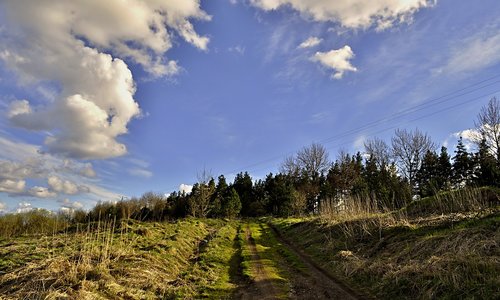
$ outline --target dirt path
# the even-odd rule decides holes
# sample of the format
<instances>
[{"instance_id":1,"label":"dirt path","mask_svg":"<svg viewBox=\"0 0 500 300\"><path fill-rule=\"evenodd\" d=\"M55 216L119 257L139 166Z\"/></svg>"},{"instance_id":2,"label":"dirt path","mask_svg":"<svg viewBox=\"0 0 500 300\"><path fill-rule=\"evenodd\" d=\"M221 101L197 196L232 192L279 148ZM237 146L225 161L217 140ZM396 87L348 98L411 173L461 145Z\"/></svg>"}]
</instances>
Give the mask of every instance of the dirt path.
<instances>
[{"instance_id":1,"label":"dirt path","mask_svg":"<svg viewBox=\"0 0 500 300\"><path fill-rule=\"evenodd\" d=\"M234 295L236 299L276 299L278 298L279 292L273 284L273 280L269 276L259 255L257 247L248 224L245 228L245 245L250 250L251 254L250 266L252 274L252 281L242 288Z\"/></svg>"},{"instance_id":2,"label":"dirt path","mask_svg":"<svg viewBox=\"0 0 500 300\"><path fill-rule=\"evenodd\" d=\"M292 288L292 293L291 298L300 299L344 299L348 300L361 299L366 299L366 298L348 287L330 274L311 260L309 256L304 253L283 237L277 229L270 223L269 226L279 241L298 257L305 268L305 270L301 271L293 270L288 266L289 271L293 278L291 278Z\"/></svg>"},{"instance_id":3,"label":"dirt path","mask_svg":"<svg viewBox=\"0 0 500 300\"><path fill-rule=\"evenodd\" d=\"M366 297L348 287L314 262L311 258L281 235L279 231L271 224L261 228L270 234L275 236L277 241L281 242L280 249L286 249L293 254L300 263L300 267L293 264L283 256L277 262L279 269L283 270L288 280L288 288L284 288L289 291L288 295L283 294L283 281L279 282L271 278L259 254L259 250L253 237L248 223L244 228L244 243L245 247L250 253L250 258L247 257L252 276L252 280L246 283L240 284L240 288L233 294L232 299L279 299L284 297L290 299L340 299L345 300L368 299Z\"/></svg>"}]
</instances>

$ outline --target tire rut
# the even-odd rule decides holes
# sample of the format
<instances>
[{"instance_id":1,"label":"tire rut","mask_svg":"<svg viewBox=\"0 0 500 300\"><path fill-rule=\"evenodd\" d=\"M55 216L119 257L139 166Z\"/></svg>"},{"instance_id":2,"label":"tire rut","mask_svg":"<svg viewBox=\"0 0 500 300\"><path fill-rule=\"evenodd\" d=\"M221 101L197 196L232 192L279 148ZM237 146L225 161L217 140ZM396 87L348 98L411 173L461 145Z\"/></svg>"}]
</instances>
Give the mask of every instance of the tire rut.
<instances>
[{"instance_id":1,"label":"tire rut","mask_svg":"<svg viewBox=\"0 0 500 300\"><path fill-rule=\"evenodd\" d=\"M242 287L234 296L235 299L241 299L245 300L250 299L278 299L279 292L273 284L273 279L269 276L259 255L256 243L247 224L245 228L245 244L250 251L250 263L252 271L252 280L247 285Z\"/></svg>"},{"instance_id":2,"label":"tire rut","mask_svg":"<svg viewBox=\"0 0 500 300\"><path fill-rule=\"evenodd\" d=\"M278 240L300 259L301 262L306 268L305 272L296 272L292 274L294 277L292 281L294 294L292 297L299 299L341 299L352 300L371 299L367 297L347 286L313 261L310 257L284 237L274 225L268 224L269 227Z\"/></svg>"}]
</instances>

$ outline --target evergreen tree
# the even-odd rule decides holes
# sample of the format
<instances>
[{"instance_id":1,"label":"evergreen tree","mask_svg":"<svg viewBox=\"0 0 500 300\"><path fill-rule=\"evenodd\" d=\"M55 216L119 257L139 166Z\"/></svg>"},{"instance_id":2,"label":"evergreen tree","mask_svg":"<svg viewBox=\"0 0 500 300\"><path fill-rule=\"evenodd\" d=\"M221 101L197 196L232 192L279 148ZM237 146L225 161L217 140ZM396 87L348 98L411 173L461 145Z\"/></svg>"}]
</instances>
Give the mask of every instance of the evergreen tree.
<instances>
[{"instance_id":1,"label":"evergreen tree","mask_svg":"<svg viewBox=\"0 0 500 300\"><path fill-rule=\"evenodd\" d=\"M218 177L218 181L213 194L212 195L209 217L218 217L222 215L222 203L224 198L227 193L228 186L225 178L223 174Z\"/></svg>"},{"instance_id":2,"label":"evergreen tree","mask_svg":"<svg viewBox=\"0 0 500 300\"><path fill-rule=\"evenodd\" d=\"M469 184L471 179L472 174L473 162L463 143L462 137L460 137L457 145L457 149L455 151L455 155L453 158L453 164L452 168L453 172L453 182L456 188L462 187Z\"/></svg>"},{"instance_id":3,"label":"evergreen tree","mask_svg":"<svg viewBox=\"0 0 500 300\"><path fill-rule=\"evenodd\" d=\"M252 179L248 173L249 172L241 173L236 175L233 185L233 187L236 191L240 197L240 200L242 205L241 214L244 215L248 215L251 204L254 200L253 189L253 184Z\"/></svg>"},{"instance_id":4,"label":"evergreen tree","mask_svg":"<svg viewBox=\"0 0 500 300\"><path fill-rule=\"evenodd\" d=\"M423 197L431 196L437 193L440 188L439 175L439 158L435 152L430 150L426 152L423 158L421 166L417 175L417 182L420 196Z\"/></svg>"},{"instance_id":5,"label":"evergreen tree","mask_svg":"<svg viewBox=\"0 0 500 300\"><path fill-rule=\"evenodd\" d=\"M232 188L228 188L222 203L222 210L224 217L230 218L234 218L240 213L242 205L238 194L235 189L231 187Z\"/></svg>"},{"instance_id":6,"label":"evergreen tree","mask_svg":"<svg viewBox=\"0 0 500 300\"><path fill-rule=\"evenodd\" d=\"M291 207L295 191L292 181L287 175L279 174L273 177L270 173L266 178L265 187L268 198L267 204L268 204L267 210L275 215L284 216L288 216L293 214Z\"/></svg>"},{"instance_id":7,"label":"evergreen tree","mask_svg":"<svg viewBox=\"0 0 500 300\"><path fill-rule=\"evenodd\" d=\"M474 170L475 176L475 182L480 186L495 186L499 184L498 181L500 173L496 163L496 159L492 154L486 142L486 138L483 137L482 141L479 145L479 149L475 156L475 166Z\"/></svg>"},{"instance_id":8,"label":"evergreen tree","mask_svg":"<svg viewBox=\"0 0 500 300\"><path fill-rule=\"evenodd\" d=\"M442 146L439 158L438 182L438 188L441 190L449 190L450 186L451 186L452 168L451 159L447 151L446 147Z\"/></svg>"}]
</instances>

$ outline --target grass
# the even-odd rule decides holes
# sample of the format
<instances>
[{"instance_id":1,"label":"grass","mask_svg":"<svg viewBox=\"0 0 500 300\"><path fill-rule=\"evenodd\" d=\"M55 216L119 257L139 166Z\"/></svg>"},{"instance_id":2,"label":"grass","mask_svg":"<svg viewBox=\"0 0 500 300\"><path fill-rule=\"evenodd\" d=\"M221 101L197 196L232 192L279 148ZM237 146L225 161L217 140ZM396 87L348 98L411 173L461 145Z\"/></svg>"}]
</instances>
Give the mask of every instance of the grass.
<instances>
[{"instance_id":1,"label":"grass","mask_svg":"<svg viewBox=\"0 0 500 300\"><path fill-rule=\"evenodd\" d=\"M308 278L308 270L300 258L277 238L267 223L272 224L286 238L308 255L320 266L358 291L384 299L432 298L455 299L500 299L500 208L497 203L496 190L486 188L461 192L450 192L413 202L403 209L393 212L381 210L362 200L353 203L341 212L329 212L318 218L256 219L238 220L186 219L174 222L102 221L69 226L66 222L47 223L40 234L33 228L33 221L40 215L28 215L7 220L14 223L25 217L30 225L17 232L12 228L4 230L0 243L0 299L229 299L250 294L263 286L257 282L265 280L279 299L293 296L293 284L301 278ZM265 276L256 271L259 263L264 270ZM58 220L42 216L41 220ZM254 243L258 259L253 250Z\"/></svg>"},{"instance_id":2,"label":"grass","mask_svg":"<svg viewBox=\"0 0 500 300\"><path fill-rule=\"evenodd\" d=\"M186 270L182 272L175 284L180 286L179 290L176 294L176 297L183 298L211 298L224 299L228 298L237 286L231 279L234 275L235 271L231 261L237 254L238 249L233 247L234 242L237 232L237 224L233 221L211 220L206 220L211 225L211 229L205 238L200 242L197 249L190 259L192 263Z\"/></svg>"},{"instance_id":3,"label":"grass","mask_svg":"<svg viewBox=\"0 0 500 300\"><path fill-rule=\"evenodd\" d=\"M93 298L97 299L119 297L133 299L140 299L174 297L179 287L168 283L176 281L180 274L190 266L190 258L197 249L198 243L209 231L208 224L195 220L187 220L174 223L152 223L124 222L115 227L110 224L100 224L97 229L89 229L72 233L49 236L46 243L39 243L37 250L41 258L22 262L17 260L14 250L3 255L2 261L16 261L12 266L5 270L6 274L0 278L0 293L7 299L32 298L38 299L64 297L80 299Z\"/></svg>"},{"instance_id":4,"label":"grass","mask_svg":"<svg viewBox=\"0 0 500 300\"><path fill-rule=\"evenodd\" d=\"M335 216L328 215L319 219L273 219L273 223L283 234L306 252L318 263L340 278L344 279L359 290L364 291L383 299L432 299L436 298L451 299L495 299L500 297L500 207L496 206L488 188L464 193L450 193L418 201L397 212L378 212L368 208L357 207L357 214L354 210Z\"/></svg>"},{"instance_id":5,"label":"grass","mask_svg":"<svg viewBox=\"0 0 500 300\"><path fill-rule=\"evenodd\" d=\"M275 293L274 297L278 299L285 299L289 293L289 289L290 285L289 280L290 275L283 266L285 262L282 253L283 246L277 241L271 230L263 220L250 220L244 225L250 233L249 241L241 243L242 247L242 271L244 276L252 281L257 281L261 280L257 274L255 258L252 254L250 243L255 243L255 246L260 264L261 264L265 273L266 280L268 280L273 287ZM246 241L244 228L240 234L240 241Z\"/></svg>"}]
</instances>

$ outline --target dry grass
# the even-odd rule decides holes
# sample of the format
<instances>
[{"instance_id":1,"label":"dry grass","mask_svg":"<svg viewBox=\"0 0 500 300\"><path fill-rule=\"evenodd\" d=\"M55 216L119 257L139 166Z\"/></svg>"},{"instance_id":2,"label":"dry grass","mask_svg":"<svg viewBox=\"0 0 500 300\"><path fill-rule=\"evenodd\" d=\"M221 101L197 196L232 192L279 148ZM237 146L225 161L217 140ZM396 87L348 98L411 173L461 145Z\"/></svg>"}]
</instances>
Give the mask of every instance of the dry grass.
<instances>
[{"instance_id":1,"label":"dry grass","mask_svg":"<svg viewBox=\"0 0 500 300\"><path fill-rule=\"evenodd\" d=\"M190 220L176 223L152 223L122 222L119 227L111 222L88 224L84 230L79 229L72 233L58 234L44 238L34 251L43 254L39 259L35 259L12 269L6 269L4 275L0 275L0 293L6 299L106 299L113 298L136 299L152 299L174 297L177 287L169 282L174 282L178 277L190 264L189 259L197 249L198 243L208 232L207 225L201 222ZM24 244L23 239L17 244ZM17 247L15 242L10 247Z\"/></svg>"},{"instance_id":2,"label":"dry grass","mask_svg":"<svg viewBox=\"0 0 500 300\"><path fill-rule=\"evenodd\" d=\"M480 299L500 299L500 210L496 193L490 189L472 189L452 192L417 201L398 211L392 212L379 209L370 203L359 199L346 200L345 211L326 211L318 220L286 220L276 221L279 228L319 262L339 276L347 279L360 289L367 289L378 298L393 299L475 298Z\"/></svg>"}]
</instances>

